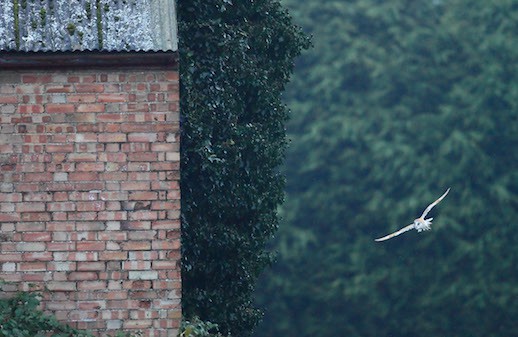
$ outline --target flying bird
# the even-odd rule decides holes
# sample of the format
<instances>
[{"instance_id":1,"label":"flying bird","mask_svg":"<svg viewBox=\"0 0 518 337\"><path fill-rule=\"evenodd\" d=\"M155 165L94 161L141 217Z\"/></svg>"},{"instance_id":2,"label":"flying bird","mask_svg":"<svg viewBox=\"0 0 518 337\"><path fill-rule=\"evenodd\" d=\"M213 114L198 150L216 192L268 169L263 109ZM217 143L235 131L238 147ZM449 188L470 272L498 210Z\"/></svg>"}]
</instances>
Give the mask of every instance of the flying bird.
<instances>
[{"instance_id":1,"label":"flying bird","mask_svg":"<svg viewBox=\"0 0 518 337\"><path fill-rule=\"evenodd\" d=\"M386 236L374 240L378 242L387 240L399 235L410 230L415 229L419 232L424 231L430 230L433 218L425 219L426 215L430 212L432 208L440 202L447 195L451 188L448 188L444 194L432 203L426 207L421 216L413 221L413 223L407 226L406 226L399 230Z\"/></svg>"}]
</instances>

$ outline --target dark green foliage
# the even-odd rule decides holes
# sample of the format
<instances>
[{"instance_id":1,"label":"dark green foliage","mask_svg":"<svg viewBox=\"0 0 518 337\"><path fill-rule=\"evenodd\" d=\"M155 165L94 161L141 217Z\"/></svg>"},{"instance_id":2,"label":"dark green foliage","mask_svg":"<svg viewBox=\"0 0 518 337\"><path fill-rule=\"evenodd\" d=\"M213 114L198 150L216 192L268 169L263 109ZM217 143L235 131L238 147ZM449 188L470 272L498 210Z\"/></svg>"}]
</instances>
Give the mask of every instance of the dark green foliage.
<instances>
[{"instance_id":1,"label":"dark green foliage","mask_svg":"<svg viewBox=\"0 0 518 337\"><path fill-rule=\"evenodd\" d=\"M288 128L292 146L287 154L287 201L283 209L284 224L279 232L276 248L280 254L275 269L264 277L259 302L267 307L266 321L259 330L257 336L400 336L515 336L518 313L517 231L515 225L518 214L518 97L518 7L514 1L457 0L453 1L403 0L300 1L285 0L296 20L314 37L315 47L302 58L286 98L294 113ZM408 224L432 201L449 187L453 190L431 214L435 218L432 232L418 234L414 231L382 244L372 240Z\"/></svg>"},{"instance_id":2,"label":"dark green foliage","mask_svg":"<svg viewBox=\"0 0 518 337\"><path fill-rule=\"evenodd\" d=\"M58 322L55 316L46 314L39 309L41 294L36 292L20 292L11 297L5 298L0 298L0 337L94 337L90 332L75 329L62 322ZM135 335L121 331L117 331L114 335L105 335L108 337L140 337L140 332ZM212 324L197 321L193 324L203 327L208 326L213 328ZM7 283L0 280L0 287ZM185 328L192 324L184 324ZM199 335L192 335L192 337L196 337Z\"/></svg>"},{"instance_id":3,"label":"dark green foliage","mask_svg":"<svg viewBox=\"0 0 518 337\"><path fill-rule=\"evenodd\" d=\"M54 316L50 316L37 309L39 302L37 294L24 292L8 299L0 299L0 337L45 337L49 336L54 337L88 337L92 335L76 330L64 324L58 322Z\"/></svg>"},{"instance_id":4,"label":"dark green foliage","mask_svg":"<svg viewBox=\"0 0 518 337\"><path fill-rule=\"evenodd\" d=\"M223 337L219 332L218 325L210 322L205 322L200 320L199 318L195 317L192 321L184 320L181 325L179 337Z\"/></svg>"},{"instance_id":5,"label":"dark green foliage","mask_svg":"<svg viewBox=\"0 0 518 337\"><path fill-rule=\"evenodd\" d=\"M281 93L293 69L293 60L308 41L292 23L285 10L275 0L208 1L179 0L178 4L181 68L182 154L181 162L182 200L182 222L183 310L186 317L198 317L217 323L225 334L230 332L236 336L246 336L253 328L262 314L252 306L252 295L258 274L272 261L264 247L277 228L276 209L283 199L284 180L277 170L282 161L286 143L284 126L288 112L281 100Z\"/></svg>"}]
</instances>

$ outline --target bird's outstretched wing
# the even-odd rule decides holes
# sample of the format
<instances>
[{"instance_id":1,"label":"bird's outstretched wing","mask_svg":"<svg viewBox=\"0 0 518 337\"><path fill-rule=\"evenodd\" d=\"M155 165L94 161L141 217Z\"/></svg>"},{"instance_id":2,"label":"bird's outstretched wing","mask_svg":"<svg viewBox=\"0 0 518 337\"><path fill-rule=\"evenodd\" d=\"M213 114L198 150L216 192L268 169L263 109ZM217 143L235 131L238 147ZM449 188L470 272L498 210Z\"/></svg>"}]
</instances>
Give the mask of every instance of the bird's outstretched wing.
<instances>
[{"instance_id":1,"label":"bird's outstretched wing","mask_svg":"<svg viewBox=\"0 0 518 337\"><path fill-rule=\"evenodd\" d=\"M378 242L387 240L391 238L399 235L414 228L415 227L413 223L395 232L383 237L374 240Z\"/></svg>"},{"instance_id":2,"label":"bird's outstretched wing","mask_svg":"<svg viewBox=\"0 0 518 337\"><path fill-rule=\"evenodd\" d=\"M446 192L440 197L428 206L423 212L421 216L422 219L424 219L429 212L430 212L432 208L436 205L447 195L450 190L450 188L448 188Z\"/></svg>"}]
</instances>

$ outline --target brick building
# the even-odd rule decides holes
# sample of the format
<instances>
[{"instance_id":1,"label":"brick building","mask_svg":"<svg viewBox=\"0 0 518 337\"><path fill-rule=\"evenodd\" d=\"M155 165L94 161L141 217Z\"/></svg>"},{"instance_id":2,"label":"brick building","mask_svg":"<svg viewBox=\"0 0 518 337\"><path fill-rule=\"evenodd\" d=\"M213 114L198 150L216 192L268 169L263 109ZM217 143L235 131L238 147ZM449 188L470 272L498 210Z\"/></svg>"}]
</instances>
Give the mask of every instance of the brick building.
<instances>
[{"instance_id":1,"label":"brick building","mask_svg":"<svg viewBox=\"0 0 518 337\"><path fill-rule=\"evenodd\" d=\"M179 146L179 99L175 9L174 0L109 1L105 0L84 0L72 2L63 0L15 1L0 3L0 279L9 282L2 285L2 296L11 296L13 291L43 290L42 308L67 323L102 335L116 331L141 332L143 336L176 336L181 317Z\"/></svg>"}]
</instances>

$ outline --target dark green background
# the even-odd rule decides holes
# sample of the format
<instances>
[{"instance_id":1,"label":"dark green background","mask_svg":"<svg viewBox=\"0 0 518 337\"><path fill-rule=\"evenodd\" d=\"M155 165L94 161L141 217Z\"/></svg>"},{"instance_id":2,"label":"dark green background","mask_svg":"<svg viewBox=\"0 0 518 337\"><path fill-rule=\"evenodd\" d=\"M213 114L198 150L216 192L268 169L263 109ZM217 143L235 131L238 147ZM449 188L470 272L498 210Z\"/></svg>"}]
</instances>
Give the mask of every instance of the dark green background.
<instances>
[{"instance_id":1,"label":"dark green background","mask_svg":"<svg viewBox=\"0 0 518 337\"><path fill-rule=\"evenodd\" d=\"M287 199L281 210L283 220L272 249L278 251L277 264L260 279L256 303L266 309L265 321L256 330L256 337L414 336L518 336L518 1L458 0L350 0L285 0L294 21L313 37L314 47L298 59L293 79L284 98L293 112L287 130L291 140L284 169L287 176ZM412 231L384 243L374 243L374 239L407 225L450 186L452 192L429 214L435 218L432 231L421 233Z\"/></svg>"}]
</instances>

